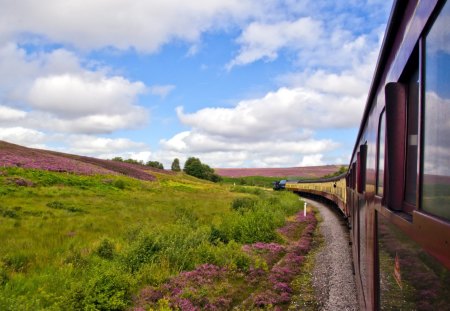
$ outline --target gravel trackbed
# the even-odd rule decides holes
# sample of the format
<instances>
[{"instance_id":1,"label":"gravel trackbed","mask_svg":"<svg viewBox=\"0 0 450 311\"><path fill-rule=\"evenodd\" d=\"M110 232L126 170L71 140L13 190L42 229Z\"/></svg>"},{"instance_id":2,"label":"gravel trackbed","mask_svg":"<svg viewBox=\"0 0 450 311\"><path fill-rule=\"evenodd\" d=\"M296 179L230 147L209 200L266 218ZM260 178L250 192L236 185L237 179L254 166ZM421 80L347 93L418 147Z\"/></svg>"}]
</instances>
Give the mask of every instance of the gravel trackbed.
<instances>
[{"instance_id":1,"label":"gravel trackbed","mask_svg":"<svg viewBox=\"0 0 450 311\"><path fill-rule=\"evenodd\" d=\"M315 260L315 266L313 274L313 283L320 310L334 311L335 310L359 310L355 280L352 269L351 250L349 243L349 233L340 215L330 207L318 202L307 199L302 199L309 204L316 207L319 211L323 220L319 225L319 229L324 239L324 246L317 254Z\"/></svg>"}]
</instances>

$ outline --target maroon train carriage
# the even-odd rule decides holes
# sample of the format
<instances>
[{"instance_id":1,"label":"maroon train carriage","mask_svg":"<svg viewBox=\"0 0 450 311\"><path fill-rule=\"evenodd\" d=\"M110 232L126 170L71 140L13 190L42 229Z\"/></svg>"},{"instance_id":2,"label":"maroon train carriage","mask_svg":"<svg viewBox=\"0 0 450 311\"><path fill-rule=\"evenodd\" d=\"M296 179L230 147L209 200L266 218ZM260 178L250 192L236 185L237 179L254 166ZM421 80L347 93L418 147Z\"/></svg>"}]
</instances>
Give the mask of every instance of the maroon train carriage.
<instances>
[{"instance_id":1,"label":"maroon train carriage","mask_svg":"<svg viewBox=\"0 0 450 311\"><path fill-rule=\"evenodd\" d=\"M350 223L354 265L361 310L450 310L450 1L426 0L394 1L391 15L367 101L365 110L345 181L345 194L333 194L340 184L335 182L330 186L328 180L285 185L287 189L321 195L335 202L348 218Z\"/></svg>"}]
</instances>

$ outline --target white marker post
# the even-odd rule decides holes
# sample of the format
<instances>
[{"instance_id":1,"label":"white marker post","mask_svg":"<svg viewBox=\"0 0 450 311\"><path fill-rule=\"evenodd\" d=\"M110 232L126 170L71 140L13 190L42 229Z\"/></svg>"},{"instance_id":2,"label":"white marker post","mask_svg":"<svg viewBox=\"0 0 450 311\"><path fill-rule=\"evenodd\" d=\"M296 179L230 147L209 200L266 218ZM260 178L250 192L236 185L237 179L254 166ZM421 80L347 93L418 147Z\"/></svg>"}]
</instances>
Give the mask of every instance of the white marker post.
<instances>
[{"instance_id":1,"label":"white marker post","mask_svg":"<svg viewBox=\"0 0 450 311\"><path fill-rule=\"evenodd\" d=\"M306 217L306 208L307 204L308 203L304 202L304 217Z\"/></svg>"}]
</instances>

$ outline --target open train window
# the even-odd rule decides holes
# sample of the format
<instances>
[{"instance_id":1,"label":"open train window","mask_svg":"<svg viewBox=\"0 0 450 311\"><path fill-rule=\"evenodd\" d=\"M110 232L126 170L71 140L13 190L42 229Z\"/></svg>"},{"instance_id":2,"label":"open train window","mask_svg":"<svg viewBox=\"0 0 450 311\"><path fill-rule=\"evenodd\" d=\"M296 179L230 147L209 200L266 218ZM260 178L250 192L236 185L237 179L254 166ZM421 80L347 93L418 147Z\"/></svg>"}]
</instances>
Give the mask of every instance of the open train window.
<instances>
[{"instance_id":1,"label":"open train window","mask_svg":"<svg viewBox=\"0 0 450 311\"><path fill-rule=\"evenodd\" d=\"M385 149L385 134L386 129L385 112L383 111L380 117L378 132L377 151L377 162L376 185L376 194L383 197L384 189L384 183Z\"/></svg>"},{"instance_id":2,"label":"open train window","mask_svg":"<svg viewBox=\"0 0 450 311\"><path fill-rule=\"evenodd\" d=\"M359 193L361 193L365 192L366 182L366 172L367 152L367 144L362 144L364 145L360 145L360 150L357 155L357 159L358 163L357 168L358 168L357 177L357 189Z\"/></svg>"},{"instance_id":3,"label":"open train window","mask_svg":"<svg viewBox=\"0 0 450 311\"><path fill-rule=\"evenodd\" d=\"M419 107L420 98L419 93L419 50L417 46L413 51L398 82L391 82L386 85L385 90L386 101L387 141L388 188L387 199L387 206L391 209L410 213L415 209L417 204L418 149Z\"/></svg>"},{"instance_id":4,"label":"open train window","mask_svg":"<svg viewBox=\"0 0 450 311\"><path fill-rule=\"evenodd\" d=\"M423 144L421 206L422 210L449 220L450 216L450 104L450 27L450 1L447 1L425 38L424 93Z\"/></svg>"},{"instance_id":5,"label":"open train window","mask_svg":"<svg viewBox=\"0 0 450 311\"><path fill-rule=\"evenodd\" d=\"M400 82L405 86L406 108L406 153L405 174L404 197L404 203L403 210L410 212L416 208L417 196L417 180L418 172L417 168L418 150L419 107L419 87L420 83L419 78L419 49L416 47L409 60L405 70L400 78Z\"/></svg>"}]
</instances>

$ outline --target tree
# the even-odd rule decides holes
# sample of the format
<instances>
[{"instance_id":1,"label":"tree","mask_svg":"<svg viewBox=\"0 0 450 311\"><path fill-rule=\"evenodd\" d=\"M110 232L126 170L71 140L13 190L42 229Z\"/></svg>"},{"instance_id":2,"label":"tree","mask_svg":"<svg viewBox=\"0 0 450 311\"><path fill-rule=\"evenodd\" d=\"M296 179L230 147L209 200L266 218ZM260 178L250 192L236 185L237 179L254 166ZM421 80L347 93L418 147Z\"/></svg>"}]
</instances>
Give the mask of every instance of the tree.
<instances>
[{"instance_id":1,"label":"tree","mask_svg":"<svg viewBox=\"0 0 450 311\"><path fill-rule=\"evenodd\" d=\"M189 157L185 163L183 171L187 174L201 179L204 179L216 182L220 181L221 177L216 174L215 174L213 169L207 165L201 163L200 159L193 157Z\"/></svg>"},{"instance_id":2,"label":"tree","mask_svg":"<svg viewBox=\"0 0 450 311\"><path fill-rule=\"evenodd\" d=\"M140 161L133 159L129 158L131 159L127 159L122 162L133 164L143 165L144 164L142 160L138 160Z\"/></svg>"},{"instance_id":3,"label":"tree","mask_svg":"<svg viewBox=\"0 0 450 311\"><path fill-rule=\"evenodd\" d=\"M146 166L152 167L160 169L164 169L163 164L157 161L148 161L146 164Z\"/></svg>"},{"instance_id":4,"label":"tree","mask_svg":"<svg viewBox=\"0 0 450 311\"><path fill-rule=\"evenodd\" d=\"M179 159L177 158L175 158L172 163L171 168L172 171L181 171Z\"/></svg>"}]
</instances>

